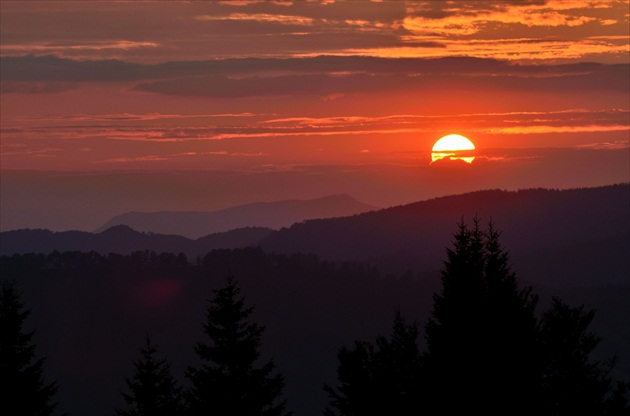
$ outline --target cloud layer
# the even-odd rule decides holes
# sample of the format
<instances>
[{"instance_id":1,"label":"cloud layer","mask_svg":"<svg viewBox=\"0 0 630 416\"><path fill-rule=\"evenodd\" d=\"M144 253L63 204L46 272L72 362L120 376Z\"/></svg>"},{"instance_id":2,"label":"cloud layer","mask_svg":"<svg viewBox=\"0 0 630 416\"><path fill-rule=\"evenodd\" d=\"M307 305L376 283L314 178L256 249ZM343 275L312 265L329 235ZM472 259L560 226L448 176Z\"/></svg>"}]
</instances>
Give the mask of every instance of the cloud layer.
<instances>
[{"instance_id":1,"label":"cloud layer","mask_svg":"<svg viewBox=\"0 0 630 416\"><path fill-rule=\"evenodd\" d=\"M419 91L461 89L535 90L553 92L596 90L629 90L628 74L630 66L626 64L609 65L588 63L553 65L533 65L511 64L501 60L459 57L429 59L415 58L328 57L277 59L264 59L254 58L207 61L170 62L159 64L137 64L114 60L78 61L48 55L42 56L4 57L1 64L3 93L38 93L57 92L77 87L74 83L96 82L100 83L131 82L134 90L171 95L235 98L261 96L307 95L326 96L333 94L345 94L414 89Z\"/></svg>"},{"instance_id":2,"label":"cloud layer","mask_svg":"<svg viewBox=\"0 0 630 416\"><path fill-rule=\"evenodd\" d=\"M577 0L517 1L332 2L328 1L284 2L2 2L2 55L50 54L81 59L116 58L137 62L162 62L175 60L208 59L235 57L288 57L310 55L349 55L438 57L462 55L524 61L592 59L604 62L624 62L628 49L628 25L627 2L621 1Z\"/></svg>"},{"instance_id":3,"label":"cloud layer","mask_svg":"<svg viewBox=\"0 0 630 416\"><path fill-rule=\"evenodd\" d=\"M630 74L627 1L574 0L570 1L283 2L0 2L2 133L2 169L222 169L247 171L317 165L367 166L373 164L427 165L432 144L443 135L456 132L472 138L481 152L476 160L492 163L527 159L519 149L587 149L605 152L628 146Z\"/></svg>"}]
</instances>

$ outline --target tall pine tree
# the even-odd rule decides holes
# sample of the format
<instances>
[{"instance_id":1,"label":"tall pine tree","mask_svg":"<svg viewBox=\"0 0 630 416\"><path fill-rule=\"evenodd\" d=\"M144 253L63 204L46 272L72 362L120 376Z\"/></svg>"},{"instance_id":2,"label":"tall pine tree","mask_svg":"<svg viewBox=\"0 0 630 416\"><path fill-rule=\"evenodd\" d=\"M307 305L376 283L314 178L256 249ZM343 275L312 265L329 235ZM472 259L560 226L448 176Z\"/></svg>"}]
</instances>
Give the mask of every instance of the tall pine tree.
<instances>
[{"instance_id":1,"label":"tall pine tree","mask_svg":"<svg viewBox=\"0 0 630 416\"><path fill-rule=\"evenodd\" d=\"M259 365L261 338L264 327L248 321L253 311L252 307L245 307L245 298L240 295L240 290L234 278L229 276L225 286L217 290L207 309L207 318L203 328L209 340L197 343L195 350L202 361L201 367L188 367L186 374L193 384L187 396L191 415L236 415L251 416L255 415L268 416L285 415L285 402L279 400L284 384L284 379L281 373L274 373L275 366L272 360Z\"/></svg>"},{"instance_id":2,"label":"tall pine tree","mask_svg":"<svg viewBox=\"0 0 630 416\"><path fill-rule=\"evenodd\" d=\"M34 331L24 332L24 323L30 314L30 310L25 310L22 302L13 282L2 281L0 292L0 413L7 416L45 416L53 414L56 404L52 403L53 397L57 390L56 382L47 384L43 378L43 358L35 358L35 346L32 342Z\"/></svg>"},{"instance_id":3,"label":"tall pine tree","mask_svg":"<svg viewBox=\"0 0 630 416\"><path fill-rule=\"evenodd\" d=\"M130 393L122 393L124 399L128 406L128 410L116 410L117 416L175 416L183 414L183 407L181 401L181 391L171 373L170 364L164 359L156 359L156 347L152 344L150 336L146 335L144 345L140 350L141 358L133 362L135 369L134 376L125 380Z\"/></svg>"},{"instance_id":4,"label":"tall pine tree","mask_svg":"<svg viewBox=\"0 0 630 416\"><path fill-rule=\"evenodd\" d=\"M490 414L508 413L513 414L525 414L537 407L532 398L537 397L536 384L538 359L535 346L537 320L534 314L537 299L528 288L520 290L508 263L508 255L502 248L498 240L499 234L491 223L485 232L481 229L479 219L475 218L471 228L461 221L454 237L454 248L447 248L447 257L441 277L443 287L441 293L434 295L434 306L432 316L425 328L428 349L427 368L433 390L430 396L435 399L434 407L448 413L469 410L481 411Z\"/></svg>"}]
</instances>

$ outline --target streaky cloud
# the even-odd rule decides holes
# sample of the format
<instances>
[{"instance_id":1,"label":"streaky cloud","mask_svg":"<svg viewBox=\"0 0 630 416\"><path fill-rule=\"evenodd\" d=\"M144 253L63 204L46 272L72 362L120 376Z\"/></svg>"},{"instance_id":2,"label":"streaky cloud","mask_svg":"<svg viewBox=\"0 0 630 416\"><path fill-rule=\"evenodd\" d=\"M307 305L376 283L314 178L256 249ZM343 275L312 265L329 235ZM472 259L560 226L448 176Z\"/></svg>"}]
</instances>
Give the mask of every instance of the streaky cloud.
<instances>
[{"instance_id":1,"label":"streaky cloud","mask_svg":"<svg viewBox=\"0 0 630 416\"><path fill-rule=\"evenodd\" d=\"M266 81L285 78L290 82L297 76L320 78L324 77L326 81L345 75L344 80L366 79L370 76L377 76L404 79L410 77L421 79L429 77L470 78L494 77L494 81L511 80L520 77L529 81L534 78L553 78L553 84L559 79L581 78L580 82L601 78L617 77L612 81L623 82L628 72L628 64L607 65L592 63L585 63L554 65L533 65L515 64L490 58L460 57L420 58L379 58L364 56L318 56L306 58L246 58L215 60L170 62L155 64L142 64L111 60L81 61L49 55L3 56L0 64L2 81L63 82L137 82L136 88L145 90L174 88L178 82L184 88L195 79L200 79L200 83L229 82L237 86L239 81L256 84L252 80Z\"/></svg>"},{"instance_id":2,"label":"streaky cloud","mask_svg":"<svg viewBox=\"0 0 630 416\"><path fill-rule=\"evenodd\" d=\"M494 130L490 133L499 134L533 134L556 133L573 133L596 132L630 131L630 126L626 125L588 125L566 126L536 125L531 125L529 126L507 127Z\"/></svg>"}]
</instances>

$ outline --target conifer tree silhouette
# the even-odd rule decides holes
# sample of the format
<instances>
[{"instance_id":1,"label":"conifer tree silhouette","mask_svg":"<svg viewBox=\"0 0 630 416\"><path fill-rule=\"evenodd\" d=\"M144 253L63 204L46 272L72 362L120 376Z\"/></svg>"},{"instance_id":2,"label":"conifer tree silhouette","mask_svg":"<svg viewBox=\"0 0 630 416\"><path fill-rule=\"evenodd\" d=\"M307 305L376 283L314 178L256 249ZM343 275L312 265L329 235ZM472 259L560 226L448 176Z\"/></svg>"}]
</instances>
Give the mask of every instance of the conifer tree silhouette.
<instances>
[{"instance_id":1,"label":"conifer tree silhouette","mask_svg":"<svg viewBox=\"0 0 630 416\"><path fill-rule=\"evenodd\" d=\"M46 384L43 378L43 368L44 358L35 358L35 346L32 342L34 331L24 332L23 326L31 310L24 310L24 305L20 299L21 295L15 288L15 282L2 281L0 292L0 413L7 416L27 415L32 416L45 416L53 414L56 404L51 402L58 388L55 382Z\"/></svg>"},{"instance_id":2,"label":"conifer tree silhouette","mask_svg":"<svg viewBox=\"0 0 630 416\"><path fill-rule=\"evenodd\" d=\"M594 311L586 312L581 308L571 308L556 298L540 320L534 314L538 299L529 287L520 289L514 273L510 270L508 253L504 251L499 242L499 233L490 221L487 229L483 232L478 218L474 218L472 227L468 227L463 221L459 224L452 249L447 248L447 259L441 276L443 287L441 293L434 295L434 309L425 329L428 350L425 369L430 389L430 409L448 414L460 412L481 412L488 415L523 415L535 413L554 415L589 414L616 414L627 410L627 385L620 383L615 391L609 374L614 362L605 363L588 359L600 339L586 330L594 316Z\"/></svg>"},{"instance_id":3,"label":"conifer tree silhouette","mask_svg":"<svg viewBox=\"0 0 630 416\"><path fill-rule=\"evenodd\" d=\"M499 242L499 234L491 221L486 230L482 230L479 218L474 218L472 227L460 222L441 275L442 291L434 295L432 314L425 327L427 351L420 354L416 343L417 327L409 326L397 315L390 341L380 336L375 344L357 341L352 349L342 348L338 354L338 387L323 386L331 401L325 415L355 416L379 414L441 414L528 415L535 414L558 416L582 414L605 415L628 415L628 383L613 382L609 375L615 361L606 362L594 361L588 358L601 339L586 330L595 315L593 311L585 312L583 307L571 308L556 298L539 320L535 312L538 299L529 287L520 288L515 275L510 269L509 256Z\"/></svg>"},{"instance_id":4,"label":"conifer tree silhouette","mask_svg":"<svg viewBox=\"0 0 630 416\"><path fill-rule=\"evenodd\" d=\"M535 344L537 321L534 312L538 298L531 293L531 288L520 289L508 263L509 256L502 248L498 240L499 235L491 222L485 232L480 228L480 219L474 218L472 227L467 226L462 220L454 237L454 247L447 249L447 257L441 277L443 286L441 293L434 295L434 305L432 315L425 328L428 351L427 368L433 390L430 396L436 400L435 406L449 413L467 409L473 409L493 414L504 412L525 414L536 408L533 398L537 397L538 358ZM452 400L454 394L459 400Z\"/></svg>"},{"instance_id":5,"label":"conifer tree silhouette","mask_svg":"<svg viewBox=\"0 0 630 416\"><path fill-rule=\"evenodd\" d=\"M175 416L183 414L183 406L181 400L181 391L171 373L170 364L164 359L155 359L157 350L151 341L150 335L145 335L145 343L140 350L142 357L133 362L135 369L134 376L125 380L130 393L122 393L123 397L129 408L125 410L117 410L116 415L121 416Z\"/></svg>"},{"instance_id":6,"label":"conifer tree silhouette","mask_svg":"<svg viewBox=\"0 0 630 416\"><path fill-rule=\"evenodd\" d=\"M374 414L385 415L408 415L417 414L422 409L421 394L422 357L417 343L418 331L418 323L407 324L399 312L396 313L390 337L378 336L374 344L363 341L356 341L352 350L343 346L338 353L338 380L340 384L336 389L325 384L324 389L330 398L330 408L326 410L326 415L370 415Z\"/></svg>"},{"instance_id":7,"label":"conifer tree silhouette","mask_svg":"<svg viewBox=\"0 0 630 416\"><path fill-rule=\"evenodd\" d=\"M544 359L543 365L542 384L543 395L542 406L554 415L587 414L616 415L630 414L627 400L628 384L617 383L616 389L610 373L616 361L614 357L606 362L592 360L589 356L602 339L587 330L595 315L595 310L585 311L583 306L571 307L558 298L553 298L551 307L544 312L541 320L540 343Z\"/></svg>"},{"instance_id":8,"label":"conifer tree silhouette","mask_svg":"<svg viewBox=\"0 0 630 416\"><path fill-rule=\"evenodd\" d=\"M240 296L240 289L233 277L229 276L225 286L217 290L207 309L207 319L203 326L204 332L208 337L208 341L196 343L195 351L204 363L199 367L188 366L186 374L192 383L192 387L187 395L191 415L255 415L268 416L285 415L286 402L279 400L284 384L283 374L274 373L275 364L271 360L261 365L256 365L260 356L261 338L264 327L248 321L253 311L253 307L245 307L245 297Z\"/></svg>"}]
</instances>

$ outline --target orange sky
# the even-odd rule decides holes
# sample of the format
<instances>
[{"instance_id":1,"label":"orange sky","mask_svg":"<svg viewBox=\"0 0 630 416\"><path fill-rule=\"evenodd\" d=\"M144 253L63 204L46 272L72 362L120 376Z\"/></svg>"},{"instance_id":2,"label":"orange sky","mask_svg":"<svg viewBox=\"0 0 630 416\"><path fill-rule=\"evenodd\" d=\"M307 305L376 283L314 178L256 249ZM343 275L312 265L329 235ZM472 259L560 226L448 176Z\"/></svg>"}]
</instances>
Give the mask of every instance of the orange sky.
<instances>
[{"instance_id":1,"label":"orange sky","mask_svg":"<svg viewBox=\"0 0 630 416\"><path fill-rule=\"evenodd\" d=\"M335 191L347 192L381 206L462 190L455 177L427 179L432 144L444 134L457 133L469 137L477 146L477 156L467 175L480 178L466 187L578 186L629 181L630 86L629 6L627 1L575 1L339 2L331 1L221 2L1 2L1 166L4 171L136 172L219 171L253 174L329 167L329 172L364 170L365 183L354 179ZM369 193L372 171L379 166L385 170L416 169L417 179L403 175L410 184L388 183L393 192ZM263 198L244 185L232 194L219 193L213 201L175 205L207 209ZM39 189L31 195L7 193L15 188L14 175L4 175L2 193L15 211L29 198L37 200ZM267 199L322 196L325 186L310 194L278 192L279 183L264 183ZM160 201L149 205L140 200L111 210L160 209ZM480 168L501 170L501 181L482 179ZM3 209L3 229L17 226L12 213ZM549 170L552 162L563 166L562 181Z\"/></svg>"}]
</instances>

